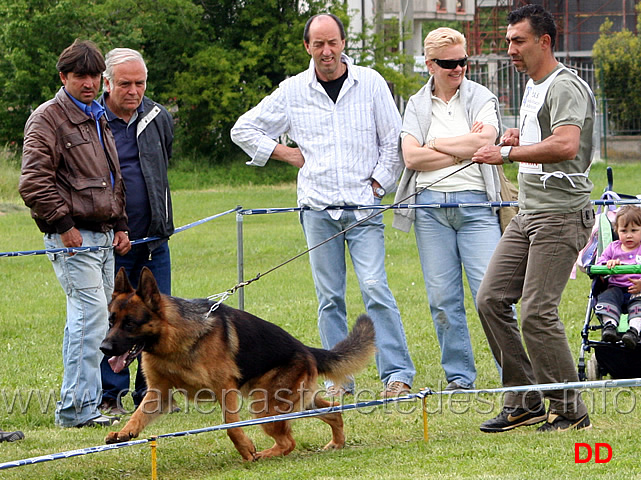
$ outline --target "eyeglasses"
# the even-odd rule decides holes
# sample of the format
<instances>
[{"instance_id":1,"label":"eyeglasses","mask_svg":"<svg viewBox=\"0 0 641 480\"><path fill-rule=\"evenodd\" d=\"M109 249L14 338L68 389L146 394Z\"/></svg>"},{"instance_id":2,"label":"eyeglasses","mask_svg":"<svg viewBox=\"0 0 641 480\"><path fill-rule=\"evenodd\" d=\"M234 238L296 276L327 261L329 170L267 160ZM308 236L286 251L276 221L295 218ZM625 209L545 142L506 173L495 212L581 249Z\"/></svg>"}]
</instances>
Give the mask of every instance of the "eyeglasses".
<instances>
[{"instance_id":1,"label":"eyeglasses","mask_svg":"<svg viewBox=\"0 0 641 480\"><path fill-rule=\"evenodd\" d=\"M449 60L433 59L433 61L442 68L450 70L454 69L458 66L465 67L467 63L468 57L464 57L464 58L456 60Z\"/></svg>"}]
</instances>

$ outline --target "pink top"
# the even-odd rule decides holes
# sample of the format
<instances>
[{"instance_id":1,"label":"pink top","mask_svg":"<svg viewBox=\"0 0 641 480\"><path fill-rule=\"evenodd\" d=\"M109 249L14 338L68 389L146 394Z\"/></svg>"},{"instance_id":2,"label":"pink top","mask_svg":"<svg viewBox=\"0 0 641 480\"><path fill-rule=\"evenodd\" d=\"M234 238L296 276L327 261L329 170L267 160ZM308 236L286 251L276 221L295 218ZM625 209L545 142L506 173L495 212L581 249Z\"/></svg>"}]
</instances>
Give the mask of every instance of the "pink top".
<instances>
[{"instance_id":1,"label":"pink top","mask_svg":"<svg viewBox=\"0 0 641 480\"><path fill-rule=\"evenodd\" d=\"M641 244L635 250L626 252L621 249L621 241L617 240L610 243L599 258L597 264L605 265L609 259L619 259L622 264L628 265L641 264ZM641 278L641 274L617 274L609 276L608 280L609 286L630 287L630 279L634 279L637 280Z\"/></svg>"}]
</instances>

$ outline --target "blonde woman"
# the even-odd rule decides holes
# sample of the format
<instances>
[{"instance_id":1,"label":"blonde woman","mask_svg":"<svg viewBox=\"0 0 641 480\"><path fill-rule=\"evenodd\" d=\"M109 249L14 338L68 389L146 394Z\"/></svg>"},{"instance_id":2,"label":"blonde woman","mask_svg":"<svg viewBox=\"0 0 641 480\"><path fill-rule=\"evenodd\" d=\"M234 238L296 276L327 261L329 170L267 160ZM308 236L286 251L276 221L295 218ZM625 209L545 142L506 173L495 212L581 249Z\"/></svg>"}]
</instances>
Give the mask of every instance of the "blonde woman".
<instances>
[{"instance_id":1,"label":"blonde woman","mask_svg":"<svg viewBox=\"0 0 641 480\"><path fill-rule=\"evenodd\" d=\"M467 66L466 40L461 33L450 28L438 28L427 35L424 44L426 64L431 76L427 84L410 98L405 112L401 134L403 159L406 166L396 197L399 201L418 191L413 198L416 204L484 202L499 200L499 177L495 166L474 164L464 169L478 148L495 142L502 131L497 98L486 88L465 78ZM462 271L463 266L474 299L490 258L501 235L498 217L495 210L487 207L466 207L462 208L429 208L396 210L393 226L408 232L413 224L431 313L441 350L441 362L448 383L447 390L472 389L476 378L476 370L465 310Z\"/></svg>"}]
</instances>

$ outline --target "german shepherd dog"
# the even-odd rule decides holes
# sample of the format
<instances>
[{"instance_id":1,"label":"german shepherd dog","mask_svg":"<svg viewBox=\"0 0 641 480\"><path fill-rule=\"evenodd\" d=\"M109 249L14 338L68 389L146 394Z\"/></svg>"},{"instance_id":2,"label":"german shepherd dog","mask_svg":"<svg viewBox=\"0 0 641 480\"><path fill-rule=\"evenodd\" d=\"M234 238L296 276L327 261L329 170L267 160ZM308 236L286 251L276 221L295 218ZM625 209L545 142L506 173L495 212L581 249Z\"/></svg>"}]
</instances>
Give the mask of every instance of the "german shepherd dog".
<instances>
[{"instance_id":1,"label":"german shepherd dog","mask_svg":"<svg viewBox=\"0 0 641 480\"><path fill-rule=\"evenodd\" d=\"M142 402L121 431L109 433L105 440L109 444L126 441L137 437L147 424L170 409L172 389L179 389L192 399L204 390L213 393L220 404L225 423L238 422L238 403L241 395L263 406L260 412L253 412L258 418L306 409L328 407L338 404L323 399L318 392L318 375L339 383L365 367L375 352L375 332L371 319L364 314L359 317L351 333L331 350L308 347L281 328L246 312L221 304L212 310L213 302L206 299L189 300L161 294L151 271L146 268L142 269L137 290L132 287L123 268L116 275L113 296L109 306L110 328L100 347L115 371L123 370L142 350L142 368L148 384L148 390ZM252 442L240 428L227 429L228 435L243 458L248 461L266 457L289 454L296 446L288 420L261 425L265 433L274 438L275 444L270 448L257 453ZM332 439L324 449L338 449L345 445L341 413L332 413L318 417L331 426Z\"/></svg>"}]
</instances>

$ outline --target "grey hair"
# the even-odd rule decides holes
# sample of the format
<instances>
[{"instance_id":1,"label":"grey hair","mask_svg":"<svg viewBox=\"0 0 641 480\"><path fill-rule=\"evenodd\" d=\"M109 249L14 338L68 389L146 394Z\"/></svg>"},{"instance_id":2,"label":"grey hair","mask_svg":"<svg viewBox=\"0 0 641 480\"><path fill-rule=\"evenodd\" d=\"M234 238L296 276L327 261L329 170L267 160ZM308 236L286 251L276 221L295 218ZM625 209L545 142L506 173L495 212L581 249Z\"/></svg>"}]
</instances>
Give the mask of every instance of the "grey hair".
<instances>
[{"instance_id":1,"label":"grey hair","mask_svg":"<svg viewBox=\"0 0 641 480\"><path fill-rule=\"evenodd\" d=\"M141 62L144 67L146 76L148 72L146 65L141 53L135 50L127 48L114 48L105 55L105 63L106 67L103 73L103 89L106 91L107 86L105 80L107 80L113 84L114 71L114 67L127 62L136 61Z\"/></svg>"}]
</instances>

